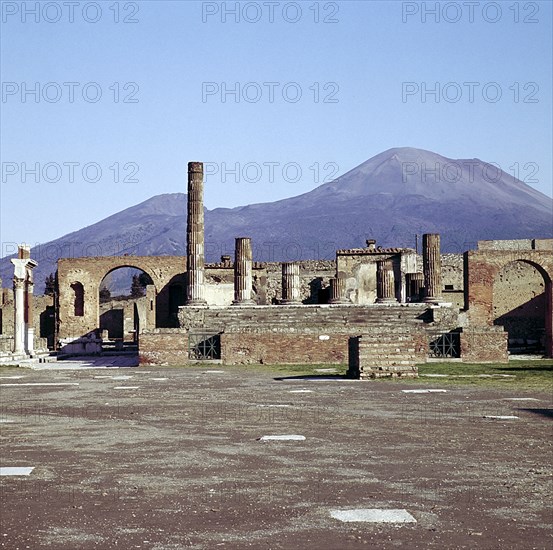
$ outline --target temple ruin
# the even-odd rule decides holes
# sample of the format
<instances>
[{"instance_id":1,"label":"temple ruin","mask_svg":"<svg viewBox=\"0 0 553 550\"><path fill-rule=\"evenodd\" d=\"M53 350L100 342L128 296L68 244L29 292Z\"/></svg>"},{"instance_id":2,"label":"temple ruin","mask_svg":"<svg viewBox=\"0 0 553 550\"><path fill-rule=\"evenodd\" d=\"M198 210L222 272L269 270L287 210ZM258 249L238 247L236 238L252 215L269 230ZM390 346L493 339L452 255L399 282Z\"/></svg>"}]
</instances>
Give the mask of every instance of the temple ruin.
<instances>
[{"instance_id":1,"label":"temple ruin","mask_svg":"<svg viewBox=\"0 0 553 550\"><path fill-rule=\"evenodd\" d=\"M206 361L234 364L285 363L325 364L348 363L350 377L417 376L416 364L435 358L455 358L467 362L506 362L509 350L517 348L553 357L553 238L506 241L479 241L477 249L460 254L441 254L439 234L423 234L422 253L409 248L382 248L370 237L365 247L337 250L335 261L255 262L250 237L236 237L234 259L224 255L219 263L206 263L204 253L203 163L188 163L188 211L186 256L128 256L61 258L58 262L55 296L38 297L33 303L33 261L28 247L21 247L14 263L13 291L3 289L0 322L0 360L34 356L49 350L68 355L99 354L116 344L134 346L141 364L183 364ZM111 304L109 327L99 321L104 312L99 297L101 283L108 274L121 267L138 268L150 277L143 296L122 304ZM119 331L111 327L116 322L122 323Z\"/></svg>"}]
</instances>

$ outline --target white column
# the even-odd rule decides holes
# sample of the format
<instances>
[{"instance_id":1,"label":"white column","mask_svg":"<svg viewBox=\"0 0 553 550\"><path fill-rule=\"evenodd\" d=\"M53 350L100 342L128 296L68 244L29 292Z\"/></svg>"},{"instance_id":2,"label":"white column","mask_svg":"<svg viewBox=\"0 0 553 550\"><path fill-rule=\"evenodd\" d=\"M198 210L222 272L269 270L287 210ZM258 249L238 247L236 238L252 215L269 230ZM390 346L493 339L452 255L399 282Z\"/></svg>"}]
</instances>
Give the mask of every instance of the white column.
<instances>
[{"instance_id":1,"label":"white column","mask_svg":"<svg viewBox=\"0 0 553 550\"><path fill-rule=\"evenodd\" d=\"M24 292L25 280L15 277L13 281L14 293L14 353L25 353L25 318L24 314L25 306Z\"/></svg>"},{"instance_id":2,"label":"white column","mask_svg":"<svg viewBox=\"0 0 553 550\"><path fill-rule=\"evenodd\" d=\"M34 336L35 332L34 323L34 312L33 308L34 306L33 301L34 285L32 281L28 281L26 291L26 303L25 305L27 313L26 326L26 350L29 355L32 355L34 352Z\"/></svg>"}]
</instances>

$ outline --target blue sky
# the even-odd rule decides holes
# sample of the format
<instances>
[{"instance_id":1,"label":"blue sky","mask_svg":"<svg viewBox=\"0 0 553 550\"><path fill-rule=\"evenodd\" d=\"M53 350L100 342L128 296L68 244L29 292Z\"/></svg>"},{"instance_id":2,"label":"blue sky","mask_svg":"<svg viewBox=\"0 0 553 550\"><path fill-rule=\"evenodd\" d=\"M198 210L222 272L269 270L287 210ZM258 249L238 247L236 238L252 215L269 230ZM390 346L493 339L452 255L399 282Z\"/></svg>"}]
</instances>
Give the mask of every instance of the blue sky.
<instances>
[{"instance_id":1,"label":"blue sky","mask_svg":"<svg viewBox=\"0 0 553 550\"><path fill-rule=\"evenodd\" d=\"M186 192L186 167L189 160L203 160L210 172L206 179L205 203L208 209L271 201L306 192L391 147L408 146L429 149L450 158L479 158L493 163L552 196L552 2L479 2L470 9L464 2L205 2L164 0L144 2L80 2L73 11L63 2L2 2L1 57L1 256L13 251L13 242L44 243L160 193ZM221 173L237 167L239 174ZM439 14L431 13L437 3Z\"/></svg>"}]
</instances>

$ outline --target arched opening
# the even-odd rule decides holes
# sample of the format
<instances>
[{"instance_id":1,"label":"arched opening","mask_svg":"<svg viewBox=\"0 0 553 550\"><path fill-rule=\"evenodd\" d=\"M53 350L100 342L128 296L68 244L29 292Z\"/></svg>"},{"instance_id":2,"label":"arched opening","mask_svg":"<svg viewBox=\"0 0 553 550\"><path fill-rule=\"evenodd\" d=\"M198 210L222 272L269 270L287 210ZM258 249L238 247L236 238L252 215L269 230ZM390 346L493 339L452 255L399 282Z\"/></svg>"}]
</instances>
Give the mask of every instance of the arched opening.
<instances>
[{"instance_id":1,"label":"arched opening","mask_svg":"<svg viewBox=\"0 0 553 550\"><path fill-rule=\"evenodd\" d=\"M543 354L546 350L546 325L548 284L551 285L542 269L532 263L520 259L506 264L496 275L493 286L493 307L492 312L494 324L503 326L508 333L508 348L510 354Z\"/></svg>"},{"instance_id":2,"label":"arched opening","mask_svg":"<svg viewBox=\"0 0 553 550\"><path fill-rule=\"evenodd\" d=\"M137 343L140 330L155 327L155 308L150 307L155 301L155 290L152 279L145 271L131 266L122 266L108 272L101 281L99 287L99 321L98 325L105 350L107 342L113 342L116 349L120 350Z\"/></svg>"},{"instance_id":3,"label":"arched opening","mask_svg":"<svg viewBox=\"0 0 553 550\"><path fill-rule=\"evenodd\" d=\"M79 282L75 282L70 285L74 293L73 298L73 316L80 317L84 316L84 290L83 285Z\"/></svg>"}]
</instances>

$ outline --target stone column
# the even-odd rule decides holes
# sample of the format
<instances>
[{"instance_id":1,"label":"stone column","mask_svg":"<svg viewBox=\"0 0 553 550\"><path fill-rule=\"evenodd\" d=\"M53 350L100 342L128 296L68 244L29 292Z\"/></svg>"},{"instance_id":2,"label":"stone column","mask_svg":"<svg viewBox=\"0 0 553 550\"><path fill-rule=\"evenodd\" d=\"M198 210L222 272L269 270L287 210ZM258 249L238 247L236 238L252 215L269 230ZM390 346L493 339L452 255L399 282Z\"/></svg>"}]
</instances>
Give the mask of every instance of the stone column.
<instances>
[{"instance_id":1,"label":"stone column","mask_svg":"<svg viewBox=\"0 0 553 550\"><path fill-rule=\"evenodd\" d=\"M188 186L187 251L187 280L186 305L206 305L205 294L204 267L205 263L204 252L204 221L203 198L203 162L188 162Z\"/></svg>"},{"instance_id":2,"label":"stone column","mask_svg":"<svg viewBox=\"0 0 553 550\"><path fill-rule=\"evenodd\" d=\"M425 284L424 302L437 302L441 300L442 282L440 248L440 234L423 234L423 268Z\"/></svg>"},{"instance_id":3,"label":"stone column","mask_svg":"<svg viewBox=\"0 0 553 550\"><path fill-rule=\"evenodd\" d=\"M34 352L34 336L35 332L34 325L34 306L33 302L34 292L34 283L28 280L26 284L25 295L25 317L26 331L25 335L26 343L26 349L27 353L32 355Z\"/></svg>"},{"instance_id":4,"label":"stone column","mask_svg":"<svg viewBox=\"0 0 553 550\"><path fill-rule=\"evenodd\" d=\"M329 304L342 304L346 303L345 297L346 287L346 279L343 277L338 276L338 277L330 279L330 295Z\"/></svg>"},{"instance_id":5,"label":"stone column","mask_svg":"<svg viewBox=\"0 0 553 550\"><path fill-rule=\"evenodd\" d=\"M256 303L251 299L252 292L252 254L251 239L247 237L239 237L235 239L234 286L234 298L233 305L252 305Z\"/></svg>"},{"instance_id":6,"label":"stone column","mask_svg":"<svg viewBox=\"0 0 553 550\"><path fill-rule=\"evenodd\" d=\"M13 282L14 294L14 353L25 353L25 279L14 276Z\"/></svg>"},{"instance_id":7,"label":"stone column","mask_svg":"<svg viewBox=\"0 0 553 550\"><path fill-rule=\"evenodd\" d=\"M422 294L424 286L424 277L423 273L408 273L407 276L408 288L408 292L411 302L416 302L422 300Z\"/></svg>"},{"instance_id":8,"label":"stone column","mask_svg":"<svg viewBox=\"0 0 553 550\"><path fill-rule=\"evenodd\" d=\"M381 260L377 262L377 303L390 303L397 302L395 295L394 273L392 260Z\"/></svg>"},{"instance_id":9,"label":"stone column","mask_svg":"<svg viewBox=\"0 0 553 550\"><path fill-rule=\"evenodd\" d=\"M297 304L301 303L300 296L300 285L299 264L292 262L282 263L282 297L281 304Z\"/></svg>"}]
</instances>

